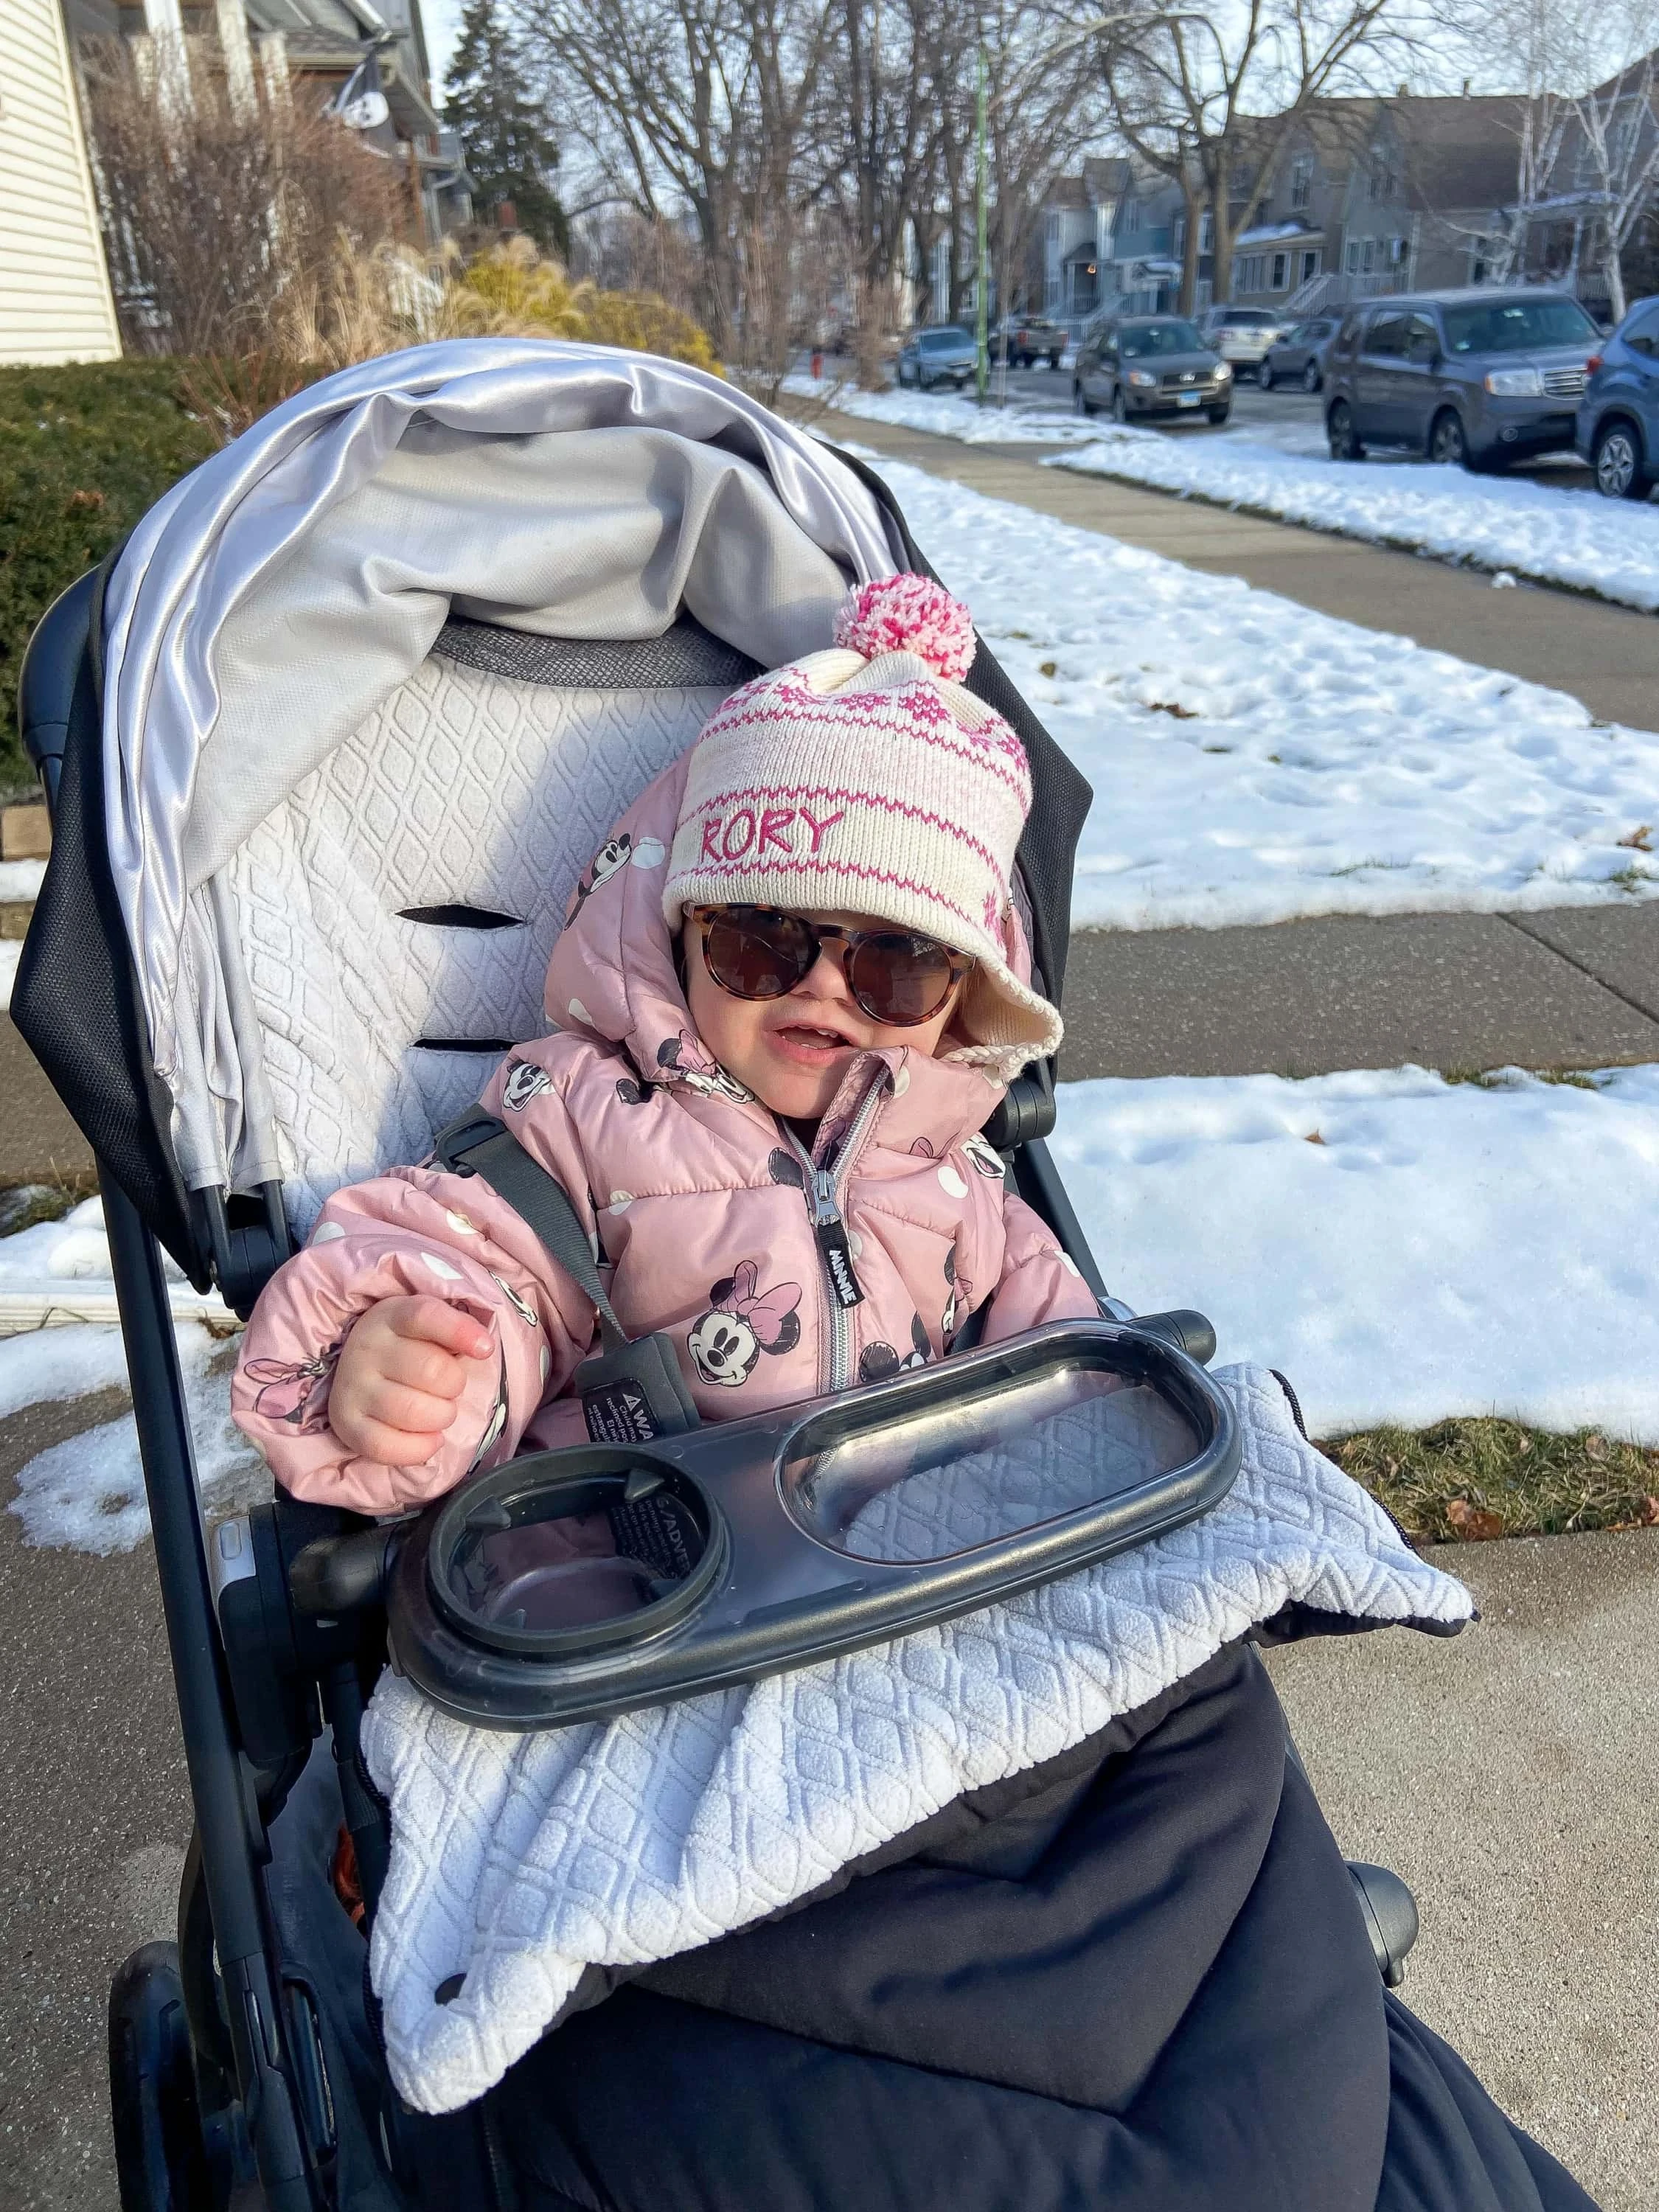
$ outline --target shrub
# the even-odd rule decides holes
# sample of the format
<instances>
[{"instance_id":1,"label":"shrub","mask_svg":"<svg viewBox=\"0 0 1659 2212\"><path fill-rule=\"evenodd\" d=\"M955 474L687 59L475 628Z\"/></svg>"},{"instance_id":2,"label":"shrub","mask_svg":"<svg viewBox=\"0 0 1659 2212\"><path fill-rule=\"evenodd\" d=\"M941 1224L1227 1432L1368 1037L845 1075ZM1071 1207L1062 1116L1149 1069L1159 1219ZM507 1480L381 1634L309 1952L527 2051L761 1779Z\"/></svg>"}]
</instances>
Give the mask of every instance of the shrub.
<instances>
[{"instance_id":1,"label":"shrub","mask_svg":"<svg viewBox=\"0 0 1659 2212\"><path fill-rule=\"evenodd\" d=\"M191 414L176 391L176 364L137 360L59 368L0 369L0 785L9 793L32 789L33 779L18 739L15 700L21 656L35 622L57 594L107 552L177 477L206 457L217 441L212 428Z\"/></svg>"}]
</instances>

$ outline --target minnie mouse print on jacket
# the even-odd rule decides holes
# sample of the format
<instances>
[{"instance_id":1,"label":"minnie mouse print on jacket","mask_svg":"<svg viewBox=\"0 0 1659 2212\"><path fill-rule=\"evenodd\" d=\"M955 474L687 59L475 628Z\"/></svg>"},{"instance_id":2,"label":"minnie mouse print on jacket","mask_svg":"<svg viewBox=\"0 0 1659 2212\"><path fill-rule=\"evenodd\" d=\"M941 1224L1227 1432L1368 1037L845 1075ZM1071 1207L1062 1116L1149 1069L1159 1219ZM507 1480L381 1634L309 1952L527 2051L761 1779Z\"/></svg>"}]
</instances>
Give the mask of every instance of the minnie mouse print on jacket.
<instances>
[{"instance_id":1,"label":"minnie mouse print on jacket","mask_svg":"<svg viewBox=\"0 0 1659 2212\"><path fill-rule=\"evenodd\" d=\"M583 879L549 965L545 1007L556 1031L514 1049L486 1086L482 1103L566 1188L595 1247L621 1323L632 1336L668 1331L699 1412L709 1420L758 1412L942 1357L971 1309L988 1293L985 1343L1052 1319L1093 1315L1095 1300L1039 1218L1005 1190L1000 1158L978 1134L1001 1091L978 1066L898 1048L857 1055L810 1152L716 1061L695 1032L661 905L663 855L672 842L686 768L682 760L641 794ZM416 1505L520 1451L584 1439L583 1410L568 1387L595 1337L593 1309L520 1218L480 1180L410 1165L332 1195L304 1249L279 1271L255 1307L233 1388L234 1416L292 1493L374 1514ZM489 1331L496 1356L476 1361L445 1441L425 1465L396 1468L353 1456L327 1425L325 1381L354 1322L383 1297L428 1294L463 1307ZM846 1236L831 1253L814 1232L814 1188L827 1178ZM1007 956L1023 975L1030 963L1015 921Z\"/></svg>"}]
</instances>

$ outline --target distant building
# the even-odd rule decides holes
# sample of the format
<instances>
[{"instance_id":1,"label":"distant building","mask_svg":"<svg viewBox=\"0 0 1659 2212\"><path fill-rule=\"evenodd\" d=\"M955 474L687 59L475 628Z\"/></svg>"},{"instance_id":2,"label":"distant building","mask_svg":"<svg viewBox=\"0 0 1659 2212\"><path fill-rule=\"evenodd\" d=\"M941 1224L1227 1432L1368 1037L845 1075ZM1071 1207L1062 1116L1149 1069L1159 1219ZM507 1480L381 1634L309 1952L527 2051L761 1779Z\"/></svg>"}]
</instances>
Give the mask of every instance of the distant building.
<instances>
[{"instance_id":1,"label":"distant building","mask_svg":"<svg viewBox=\"0 0 1659 2212\"><path fill-rule=\"evenodd\" d=\"M0 6L0 364L48 364L114 358L121 350L70 60L58 0L3 0Z\"/></svg>"},{"instance_id":2,"label":"distant building","mask_svg":"<svg viewBox=\"0 0 1659 2212\"><path fill-rule=\"evenodd\" d=\"M1201 310L1220 296L1294 318L1397 291L1490 283L1542 276L1592 290L1601 279L1579 249L1573 187L1583 185L1568 148L1561 189L1550 201L1526 210L1518 205L1523 103L1517 97L1427 97L1402 93L1394 97L1319 100L1285 130L1273 118L1270 176L1247 225L1234 233L1225 286L1217 284L1212 211L1201 212L1192 309ZM1080 173L1060 180L1043 208L1042 285L1048 312L1078 326L1098 309L1169 312L1180 306L1187 228L1181 183L1126 158L1085 162ZM1243 213L1248 178L1241 176L1234 216Z\"/></svg>"}]
</instances>

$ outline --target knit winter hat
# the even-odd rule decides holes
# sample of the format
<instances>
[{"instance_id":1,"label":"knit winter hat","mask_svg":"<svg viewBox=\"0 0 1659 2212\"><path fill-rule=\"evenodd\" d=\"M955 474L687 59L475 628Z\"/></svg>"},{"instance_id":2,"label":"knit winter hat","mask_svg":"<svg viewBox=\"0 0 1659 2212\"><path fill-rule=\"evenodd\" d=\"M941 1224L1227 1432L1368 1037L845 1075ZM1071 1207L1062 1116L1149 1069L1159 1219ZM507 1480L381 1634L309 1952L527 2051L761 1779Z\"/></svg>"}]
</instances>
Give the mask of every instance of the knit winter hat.
<instances>
[{"instance_id":1,"label":"knit winter hat","mask_svg":"<svg viewBox=\"0 0 1659 2212\"><path fill-rule=\"evenodd\" d=\"M836 615L833 646L765 674L735 692L711 718L694 745L665 884L664 915L676 930L686 905L754 902L792 910L851 912L926 933L975 959L953 1026L970 1042L941 1055L1007 1082L1030 1060L1054 1053L1063 1033L1059 1012L1014 975L1008 955L1019 940L1010 896L1015 852L1031 803L1030 770L1022 743L1006 721L962 685L976 647L969 611L928 579L901 574L854 590Z\"/></svg>"}]
</instances>

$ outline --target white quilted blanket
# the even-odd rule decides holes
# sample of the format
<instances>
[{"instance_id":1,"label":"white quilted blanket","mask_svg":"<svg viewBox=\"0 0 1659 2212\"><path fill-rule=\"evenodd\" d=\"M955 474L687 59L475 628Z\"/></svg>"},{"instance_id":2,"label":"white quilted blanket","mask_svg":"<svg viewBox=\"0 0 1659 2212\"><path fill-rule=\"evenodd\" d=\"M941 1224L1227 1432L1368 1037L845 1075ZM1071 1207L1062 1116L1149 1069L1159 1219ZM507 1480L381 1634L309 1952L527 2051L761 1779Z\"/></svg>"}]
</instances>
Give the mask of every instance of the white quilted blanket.
<instances>
[{"instance_id":1,"label":"white quilted blanket","mask_svg":"<svg viewBox=\"0 0 1659 2212\"><path fill-rule=\"evenodd\" d=\"M1474 1609L1464 1587L1414 1556L1382 1510L1295 1431L1280 1386L1263 1370L1241 1366L1217 1375L1242 1417L1244 1463L1231 1497L1202 1521L1080 1575L962 1620L835 1662L607 1723L522 1735L475 1729L441 1716L403 1680L386 1674L372 1700L362 1738L371 1774L392 1803L392 1856L370 1954L394 2084L410 2105L439 2113L477 2099L540 2037L569 1997L586 1965L648 1963L701 1945L792 1903L959 1796L1059 1754L1193 1672L1226 1644L1292 1601L1361 1620L1463 1623Z\"/></svg>"}]
</instances>

